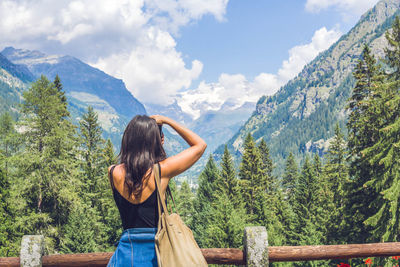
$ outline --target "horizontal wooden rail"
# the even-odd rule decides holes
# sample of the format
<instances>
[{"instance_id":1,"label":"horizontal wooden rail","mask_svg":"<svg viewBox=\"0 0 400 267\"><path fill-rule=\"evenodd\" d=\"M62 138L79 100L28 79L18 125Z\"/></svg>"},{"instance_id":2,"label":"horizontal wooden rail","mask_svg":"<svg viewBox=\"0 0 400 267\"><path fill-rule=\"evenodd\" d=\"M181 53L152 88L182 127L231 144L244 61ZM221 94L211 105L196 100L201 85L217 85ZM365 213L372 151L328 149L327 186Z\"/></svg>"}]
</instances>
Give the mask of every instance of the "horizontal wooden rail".
<instances>
[{"instance_id":1,"label":"horizontal wooden rail","mask_svg":"<svg viewBox=\"0 0 400 267\"><path fill-rule=\"evenodd\" d=\"M383 257L400 255L400 242L390 242L386 243L355 244L337 245L304 246L283 246L269 247L269 258L270 262L285 261L305 261L312 260L335 259L348 259L353 258L376 257Z\"/></svg>"},{"instance_id":2,"label":"horizontal wooden rail","mask_svg":"<svg viewBox=\"0 0 400 267\"><path fill-rule=\"evenodd\" d=\"M83 253L81 254L75 254L53 255L43 256L43 266L46 267L61 266L59 267L68 266L78 266L76 267L85 266L106 266L109 260L113 253ZM209 264L230 264L241 265L245 264L243 258L243 251L239 249L210 248L212 249L202 249L202 252L206 259Z\"/></svg>"},{"instance_id":3,"label":"horizontal wooden rail","mask_svg":"<svg viewBox=\"0 0 400 267\"><path fill-rule=\"evenodd\" d=\"M42 257L42 263L43 267L60 266L60 267L67 266L88 266L95 267L106 266L109 260L113 253L109 252L107 253L89 253L71 254L49 255ZM244 257L242 249L228 248L209 248L207 249L201 249L204 256L209 264L222 264L245 265ZM0 258L0 266L16 267L20 267L20 262L18 257L8 258Z\"/></svg>"},{"instance_id":4,"label":"horizontal wooden rail","mask_svg":"<svg viewBox=\"0 0 400 267\"><path fill-rule=\"evenodd\" d=\"M365 258L366 257L384 257L400 255L400 242L389 242L387 243L353 244L347 245L331 245L309 246L277 246L269 247L269 262L295 261L324 260L333 259ZM73 254L53 255L43 256L42 261L44 267L57 266L106 266L113 253L91 253ZM244 253L241 249L227 248L210 248L201 250L209 264L220 264L245 265ZM11 257L9 258L0 258L0 266L10 266L20 267L19 257Z\"/></svg>"},{"instance_id":5,"label":"horizontal wooden rail","mask_svg":"<svg viewBox=\"0 0 400 267\"><path fill-rule=\"evenodd\" d=\"M20 267L20 258L18 257L0 257L0 266L3 267Z\"/></svg>"}]
</instances>

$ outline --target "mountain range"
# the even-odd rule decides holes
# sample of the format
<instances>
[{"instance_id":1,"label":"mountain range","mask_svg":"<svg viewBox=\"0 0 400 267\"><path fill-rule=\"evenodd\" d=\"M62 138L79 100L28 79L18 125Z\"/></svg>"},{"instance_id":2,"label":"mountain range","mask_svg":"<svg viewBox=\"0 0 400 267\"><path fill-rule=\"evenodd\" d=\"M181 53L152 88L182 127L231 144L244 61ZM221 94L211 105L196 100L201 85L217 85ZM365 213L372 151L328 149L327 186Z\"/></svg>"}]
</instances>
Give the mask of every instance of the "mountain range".
<instances>
[{"instance_id":1,"label":"mountain range","mask_svg":"<svg viewBox=\"0 0 400 267\"><path fill-rule=\"evenodd\" d=\"M113 77L71 56L47 55L39 51L6 47L0 54L0 94L1 112L8 111L13 113L14 117L18 117L18 106L22 101L22 92L28 88L32 82L43 74L50 80L54 80L55 76L59 75L68 100L72 120L77 124L88 105L92 106L98 115L100 124L104 130L103 134L105 138L110 138L118 150L123 130L131 118L137 114L162 114L169 116L186 125L202 136L208 144L208 151L213 151L220 144L225 142L234 134L250 115L256 103L247 103L236 109L232 109L227 102L217 111L206 111L196 120L184 112L176 102L171 105L163 106L148 104L144 105L129 92L122 80ZM168 130L164 131L166 139L165 146L168 155L173 155L184 149L188 145L179 137ZM187 173L179 178L181 179L196 178L205 163L203 159L198 163Z\"/></svg>"}]
</instances>

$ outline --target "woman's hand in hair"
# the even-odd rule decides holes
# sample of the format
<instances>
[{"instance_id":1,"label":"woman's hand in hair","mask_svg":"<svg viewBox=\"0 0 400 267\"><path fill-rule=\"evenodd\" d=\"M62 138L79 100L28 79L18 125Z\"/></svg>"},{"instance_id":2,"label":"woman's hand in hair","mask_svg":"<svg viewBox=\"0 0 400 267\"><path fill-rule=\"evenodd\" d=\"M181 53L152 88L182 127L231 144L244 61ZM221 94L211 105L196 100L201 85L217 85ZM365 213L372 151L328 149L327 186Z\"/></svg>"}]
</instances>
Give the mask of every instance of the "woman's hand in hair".
<instances>
[{"instance_id":1,"label":"woman's hand in hair","mask_svg":"<svg viewBox=\"0 0 400 267\"><path fill-rule=\"evenodd\" d=\"M149 117L157 121L155 122L160 125L164 124L168 119L168 118L162 115L153 115Z\"/></svg>"},{"instance_id":2,"label":"woman's hand in hair","mask_svg":"<svg viewBox=\"0 0 400 267\"><path fill-rule=\"evenodd\" d=\"M203 139L189 129L169 118L168 117L156 115L154 119L158 120L163 123L169 125L173 129L187 142L190 147L186 149L178 154L170 157L160 162L161 166L161 176L167 178L171 178L183 172L193 165L203 154L207 146Z\"/></svg>"}]
</instances>

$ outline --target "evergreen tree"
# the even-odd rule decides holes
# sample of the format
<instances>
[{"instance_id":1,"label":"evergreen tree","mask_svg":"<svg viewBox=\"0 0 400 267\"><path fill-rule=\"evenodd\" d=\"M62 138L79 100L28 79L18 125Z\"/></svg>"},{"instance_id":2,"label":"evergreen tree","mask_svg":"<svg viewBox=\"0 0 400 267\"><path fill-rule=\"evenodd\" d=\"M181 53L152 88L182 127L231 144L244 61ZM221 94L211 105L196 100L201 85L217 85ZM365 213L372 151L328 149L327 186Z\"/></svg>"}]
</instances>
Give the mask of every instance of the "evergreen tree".
<instances>
[{"instance_id":1,"label":"evergreen tree","mask_svg":"<svg viewBox=\"0 0 400 267\"><path fill-rule=\"evenodd\" d=\"M274 193L277 189L277 184L275 179L272 174L273 170L273 163L271 159L269 149L263 138L258 146L258 147L262 160L263 177L261 182L265 184L266 190L267 193L270 194Z\"/></svg>"},{"instance_id":2,"label":"evergreen tree","mask_svg":"<svg viewBox=\"0 0 400 267\"><path fill-rule=\"evenodd\" d=\"M106 167L116 164L117 161L116 156L114 151L114 147L110 139L107 139L103 152L104 158L104 163Z\"/></svg>"},{"instance_id":3,"label":"evergreen tree","mask_svg":"<svg viewBox=\"0 0 400 267\"><path fill-rule=\"evenodd\" d=\"M24 127L24 148L16 157L18 171L14 175L13 191L18 192L11 195L15 200L17 211L22 216L17 216L15 224L18 232L31 234L40 233L46 236L49 251L54 251L59 245L62 226L67 222L70 209L73 203L78 200L76 190L72 185L79 185L77 178L77 169L75 128L68 119L63 118L66 111L66 106L62 104L59 92L52 83L48 81L46 77L42 76L24 93L25 101L22 108L24 116L22 123Z\"/></svg>"},{"instance_id":4,"label":"evergreen tree","mask_svg":"<svg viewBox=\"0 0 400 267\"><path fill-rule=\"evenodd\" d=\"M294 211L296 215L295 232L291 234L297 239L297 245L315 245L323 243L323 233L321 229L319 209L318 211L320 201L319 197L320 190L318 182L318 166L320 163L316 157L313 165L307 155L300 175L296 186ZM295 263L296 266L322 266L326 263L318 261L308 262L299 264Z\"/></svg>"},{"instance_id":5,"label":"evergreen tree","mask_svg":"<svg viewBox=\"0 0 400 267\"><path fill-rule=\"evenodd\" d=\"M271 238L270 239L271 244L276 245L281 245L286 243L286 237L284 221L286 221L290 218L282 218L288 216L289 216L286 203L284 201L282 193L278 186L276 179L273 175L273 163L270 157L269 149L263 138L258 146L262 162L261 168L262 166L261 190L258 191L256 195L256 214L259 224L266 226Z\"/></svg>"},{"instance_id":6,"label":"evergreen tree","mask_svg":"<svg viewBox=\"0 0 400 267\"><path fill-rule=\"evenodd\" d=\"M374 207L369 217L365 222L366 225L372 228L372 241L399 241L400 219L398 212L398 204L400 200L400 194L398 187L400 180L400 165L398 160L400 155L399 147L400 141L400 94L399 90L400 84L399 54L400 48L400 20L396 16L391 33L387 31L386 36L389 46L385 51L386 57L386 63L392 68L387 80L383 83L377 85L369 102L369 110L371 121L377 130L377 139L372 140L371 144L360 152L372 167L371 175L365 185L378 193L377 197L369 204Z\"/></svg>"},{"instance_id":7,"label":"evergreen tree","mask_svg":"<svg viewBox=\"0 0 400 267\"><path fill-rule=\"evenodd\" d=\"M61 102L64 106L65 107L63 117L67 117L71 115L70 114L67 109L67 99L63 90L63 87L60 78L57 73L53 83L58 92L59 97L61 101Z\"/></svg>"},{"instance_id":8,"label":"evergreen tree","mask_svg":"<svg viewBox=\"0 0 400 267\"><path fill-rule=\"evenodd\" d=\"M108 176L108 167L117 163L116 156L114 152L114 146L108 138L102 151L103 156L102 157L103 160L102 165L103 171L98 178L97 189L98 204L97 206L102 224L101 226L106 240L103 245L106 249L111 251L114 250L113 244L117 242L120 237L122 233L120 216L117 208L114 201L112 193L111 187Z\"/></svg>"},{"instance_id":9,"label":"evergreen tree","mask_svg":"<svg viewBox=\"0 0 400 267\"><path fill-rule=\"evenodd\" d=\"M176 198L176 201L178 213L182 218L186 225L191 225L192 223L194 212L194 205L193 203L194 199L194 195L191 190L187 181L184 181L181 185Z\"/></svg>"},{"instance_id":10,"label":"evergreen tree","mask_svg":"<svg viewBox=\"0 0 400 267\"><path fill-rule=\"evenodd\" d=\"M0 257L5 257L14 256L15 250L15 246L13 240L15 238L13 222L12 219L14 215L11 210L10 203L10 185L4 172L0 169ZM0 155L0 162L2 161L1 158L1 152Z\"/></svg>"},{"instance_id":11,"label":"evergreen tree","mask_svg":"<svg viewBox=\"0 0 400 267\"><path fill-rule=\"evenodd\" d=\"M372 229L364 224L366 219L377 212L375 205L371 205L379 196L379 192L370 186L366 186L367 182L371 180L374 170L368 158L361 152L365 149L372 146L379 138L379 125L381 120L377 114L373 111L374 95L376 95L376 90L382 85L382 73L370 51L369 47L365 45L362 56L357 65L353 74L356 79L356 84L351 97L347 108L350 112L347 128L349 133L348 142L350 166L349 171L350 176L349 181L345 186L346 196L344 202L344 211L346 224L343 229L343 235L347 237L346 242L353 243L365 243L369 234Z\"/></svg>"},{"instance_id":12,"label":"evergreen tree","mask_svg":"<svg viewBox=\"0 0 400 267\"><path fill-rule=\"evenodd\" d=\"M83 162L82 167L84 171L83 184L86 188L83 189L84 197L90 201L91 207L99 208L96 195L103 190L106 190L101 185L104 180L104 176L105 172L104 168L109 166L104 166L103 153L103 149L104 141L101 135L102 131L98 121L98 117L91 106L89 106L87 112L82 117L79 123L80 127L79 126L82 143L82 152Z\"/></svg>"},{"instance_id":13,"label":"evergreen tree","mask_svg":"<svg viewBox=\"0 0 400 267\"><path fill-rule=\"evenodd\" d=\"M245 139L244 146L244 150L241 163L240 164L240 170L239 174L240 180L240 184L242 192L242 197L248 214L252 217L257 213L256 208L260 211L265 204L263 201L263 191L265 191L265 184L262 184L262 180L264 172L263 167L263 163L262 158L259 151L255 145L253 138L249 133ZM261 199L262 202L256 201L256 198Z\"/></svg>"},{"instance_id":14,"label":"evergreen tree","mask_svg":"<svg viewBox=\"0 0 400 267\"><path fill-rule=\"evenodd\" d=\"M318 181L316 176L315 169L312 164L308 156L307 156L304 163L303 167L296 186L295 199L295 204L293 208L297 218L296 227L297 237L298 241L298 245L305 245L318 244L321 238L320 233L317 232L317 227L315 224L317 219L316 215L318 196L317 198L318 190Z\"/></svg>"},{"instance_id":15,"label":"evergreen tree","mask_svg":"<svg viewBox=\"0 0 400 267\"><path fill-rule=\"evenodd\" d=\"M219 171L211 154L210 155L205 167L199 177L199 185L194 202L194 210L195 210L191 227L193 231L195 238L199 244L200 247L204 247L207 245L203 241L207 239L207 234L205 230L211 223L213 215L212 212L212 205L216 200L216 195L215 193L218 189Z\"/></svg>"},{"instance_id":16,"label":"evergreen tree","mask_svg":"<svg viewBox=\"0 0 400 267\"><path fill-rule=\"evenodd\" d=\"M4 169L4 174L7 178L8 174L8 167L11 155L16 152L18 145L18 135L15 129L14 122L10 114L7 112L0 116L0 150L4 155L4 159L3 164L5 165L0 167Z\"/></svg>"},{"instance_id":17,"label":"evergreen tree","mask_svg":"<svg viewBox=\"0 0 400 267\"><path fill-rule=\"evenodd\" d=\"M233 163L232 158L228 150L227 145L225 145L224 153L222 157L221 164L221 180L222 182L219 188L223 193L227 194L228 197L231 202L236 203L242 202L240 198L238 185L238 181L236 177L235 169Z\"/></svg>"},{"instance_id":18,"label":"evergreen tree","mask_svg":"<svg viewBox=\"0 0 400 267\"><path fill-rule=\"evenodd\" d=\"M242 240L244 227L246 226L246 211L242 202L236 205L231 201L226 193L222 193L217 195L215 200L212 205L210 214L212 214L206 227L204 228L205 234L204 240L202 242L205 247L230 248L240 248L243 244Z\"/></svg>"},{"instance_id":19,"label":"evergreen tree","mask_svg":"<svg viewBox=\"0 0 400 267\"><path fill-rule=\"evenodd\" d=\"M214 192L218 190L218 185L216 181L220 180L219 179L219 171L212 155L210 154L209 158L204 169L199 177L199 185L196 197L196 201L201 211L202 206L209 202L215 201L215 196Z\"/></svg>"},{"instance_id":20,"label":"evergreen tree","mask_svg":"<svg viewBox=\"0 0 400 267\"><path fill-rule=\"evenodd\" d=\"M98 234L96 231L99 227L97 222L94 222L91 218L96 215L92 213L96 210L84 205L78 205L73 208L64 229L64 233L62 241L60 246L61 252L66 253L83 253L94 252L99 250L99 245L97 244Z\"/></svg>"},{"instance_id":21,"label":"evergreen tree","mask_svg":"<svg viewBox=\"0 0 400 267\"><path fill-rule=\"evenodd\" d=\"M293 204L295 193L295 189L296 183L298 179L298 167L294 157L292 153L290 153L286 161L284 174L282 178L282 187L284 191L284 195L290 204L290 205L294 205Z\"/></svg>"},{"instance_id":22,"label":"evergreen tree","mask_svg":"<svg viewBox=\"0 0 400 267\"><path fill-rule=\"evenodd\" d=\"M345 192L344 187L347 182L348 184L348 167L345 160L347 156L346 151L346 145L343 134L338 124L335 125L335 135L333 139L330 143L327 155L327 162L324 168L324 176L326 177L327 181L324 193L326 201L324 205L323 205L328 213L330 218L327 222L327 239L331 244L335 244L344 242L341 230L345 223L344 212L344 208Z\"/></svg>"}]
</instances>

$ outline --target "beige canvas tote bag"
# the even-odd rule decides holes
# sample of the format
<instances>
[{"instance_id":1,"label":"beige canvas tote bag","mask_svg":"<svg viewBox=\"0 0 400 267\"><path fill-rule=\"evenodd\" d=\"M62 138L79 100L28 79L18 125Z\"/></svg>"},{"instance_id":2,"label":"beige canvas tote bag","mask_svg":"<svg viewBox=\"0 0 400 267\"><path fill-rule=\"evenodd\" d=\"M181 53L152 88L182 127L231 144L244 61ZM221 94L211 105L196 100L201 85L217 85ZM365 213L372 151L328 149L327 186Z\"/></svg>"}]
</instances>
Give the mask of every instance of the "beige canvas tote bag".
<instances>
[{"instance_id":1,"label":"beige canvas tote bag","mask_svg":"<svg viewBox=\"0 0 400 267\"><path fill-rule=\"evenodd\" d=\"M192 232L183 222L179 215L176 213L169 214L163 196L160 191L161 187L160 171L159 164L154 164L154 171L157 188L158 208L159 217L158 230L155 236L155 245L158 263L159 267L189 267L193 266L204 267L208 266L206 261L200 249L193 236ZM162 206L163 211L160 210Z\"/></svg>"}]
</instances>

